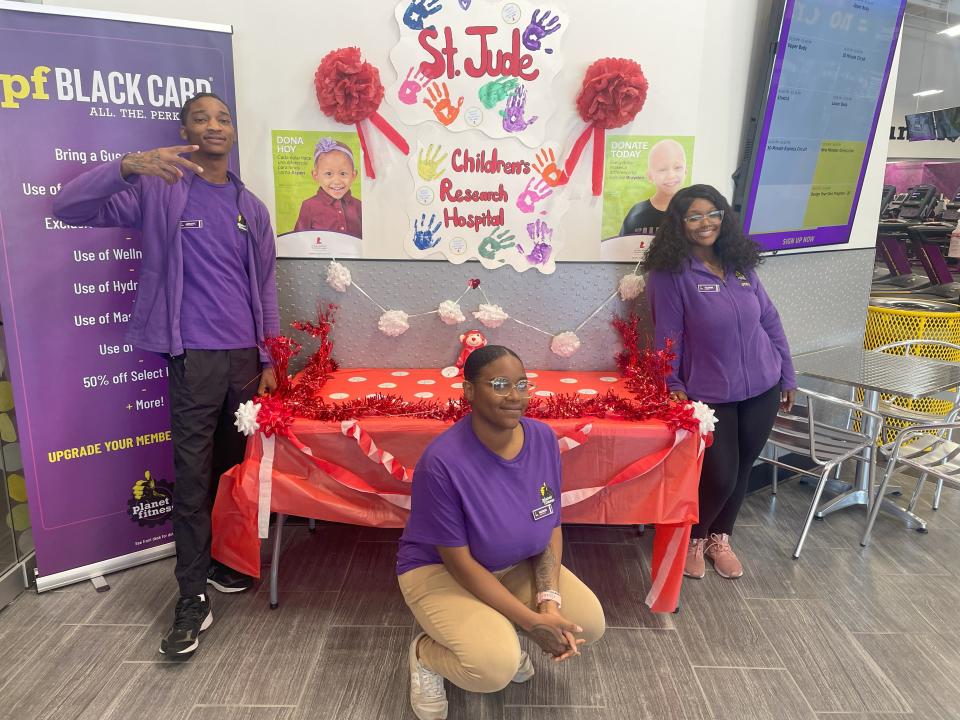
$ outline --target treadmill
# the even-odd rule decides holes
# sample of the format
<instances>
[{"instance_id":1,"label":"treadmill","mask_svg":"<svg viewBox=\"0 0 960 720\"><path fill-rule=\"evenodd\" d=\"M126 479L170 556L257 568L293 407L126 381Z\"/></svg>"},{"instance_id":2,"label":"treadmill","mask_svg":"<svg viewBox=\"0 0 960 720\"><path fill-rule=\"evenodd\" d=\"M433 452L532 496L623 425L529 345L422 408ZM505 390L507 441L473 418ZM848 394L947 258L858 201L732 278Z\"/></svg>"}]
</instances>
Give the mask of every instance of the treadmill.
<instances>
[{"instance_id":1,"label":"treadmill","mask_svg":"<svg viewBox=\"0 0 960 720\"><path fill-rule=\"evenodd\" d=\"M878 223L877 247L878 253L891 272L891 276L885 279L875 280L871 286L871 296L879 296L908 293L921 290L932 285L929 277L913 273L913 268L907 254L907 245L913 239L907 230L913 223L903 220L883 220Z\"/></svg>"},{"instance_id":2,"label":"treadmill","mask_svg":"<svg viewBox=\"0 0 960 720\"><path fill-rule=\"evenodd\" d=\"M906 198L900 206L898 219L916 222L922 222L931 216L937 203L938 191L934 185L916 185L908 189Z\"/></svg>"},{"instance_id":3,"label":"treadmill","mask_svg":"<svg viewBox=\"0 0 960 720\"><path fill-rule=\"evenodd\" d=\"M896 195L896 187L893 185L883 185L880 213L880 217L881 219L885 218L888 207Z\"/></svg>"},{"instance_id":4,"label":"treadmill","mask_svg":"<svg viewBox=\"0 0 960 720\"><path fill-rule=\"evenodd\" d=\"M907 197L907 193L897 193L885 208L884 219L894 219L899 216L899 212L903 202Z\"/></svg>"},{"instance_id":5,"label":"treadmill","mask_svg":"<svg viewBox=\"0 0 960 720\"><path fill-rule=\"evenodd\" d=\"M955 280L946 262L946 255L949 248L951 234L956 226L952 223L933 222L909 226L906 230L911 239L916 254L920 259L926 273L931 280L931 285L921 290L924 296L938 296L950 302L960 303L960 282Z\"/></svg>"},{"instance_id":6,"label":"treadmill","mask_svg":"<svg viewBox=\"0 0 960 720\"><path fill-rule=\"evenodd\" d=\"M960 188L957 192L950 201L948 201L944 210L941 216L941 221L956 223L960 220Z\"/></svg>"}]
</instances>

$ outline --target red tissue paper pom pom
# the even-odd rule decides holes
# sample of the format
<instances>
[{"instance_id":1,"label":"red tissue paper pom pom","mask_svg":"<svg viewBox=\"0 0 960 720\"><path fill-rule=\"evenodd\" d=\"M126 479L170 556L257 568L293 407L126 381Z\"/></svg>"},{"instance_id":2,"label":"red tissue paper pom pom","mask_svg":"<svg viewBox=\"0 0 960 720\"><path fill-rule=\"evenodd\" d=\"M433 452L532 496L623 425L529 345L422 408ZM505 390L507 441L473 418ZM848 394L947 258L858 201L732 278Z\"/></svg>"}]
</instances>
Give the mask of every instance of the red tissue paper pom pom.
<instances>
[{"instance_id":1,"label":"red tissue paper pom pom","mask_svg":"<svg viewBox=\"0 0 960 720\"><path fill-rule=\"evenodd\" d=\"M347 124L354 124L367 118L377 110L384 96L384 90L377 68L361 58L360 48L348 47L332 51L323 58L318 67L315 76L315 86L317 98L322 111L339 122Z\"/></svg>"},{"instance_id":2,"label":"red tissue paper pom pom","mask_svg":"<svg viewBox=\"0 0 960 720\"><path fill-rule=\"evenodd\" d=\"M648 82L639 64L632 60L621 58L603 58L590 65L586 72L581 89L576 101L578 112L585 122L604 129L616 128L630 123L642 109L647 96Z\"/></svg>"}]
</instances>

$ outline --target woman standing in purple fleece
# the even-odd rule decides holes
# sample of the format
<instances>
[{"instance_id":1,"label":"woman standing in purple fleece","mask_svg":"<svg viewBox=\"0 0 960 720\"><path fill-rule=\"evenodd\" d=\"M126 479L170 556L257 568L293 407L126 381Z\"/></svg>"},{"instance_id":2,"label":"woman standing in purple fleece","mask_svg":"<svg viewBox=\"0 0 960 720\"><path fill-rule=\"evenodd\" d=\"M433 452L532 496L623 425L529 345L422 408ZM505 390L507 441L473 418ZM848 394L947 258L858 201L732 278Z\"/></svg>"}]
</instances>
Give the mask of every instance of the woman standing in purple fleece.
<instances>
[{"instance_id":1,"label":"woman standing in purple fleece","mask_svg":"<svg viewBox=\"0 0 960 720\"><path fill-rule=\"evenodd\" d=\"M548 425L523 416L534 388L516 354L502 346L490 345L471 353L464 366L464 393L473 411L433 441L418 461L413 480L411 514L400 542L397 569L402 595L424 631L415 637L409 649L411 707L419 720L441 720L448 716L443 678L470 692L498 692L511 682L524 683L534 675L534 666L518 642L516 627L520 627L547 653L559 661L578 655L581 644L598 641L605 629L603 611L594 593L561 564L561 468L557 437Z\"/></svg>"},{"instance_id":2,"label":"woman standing in purple fleece","mask_svg":"<svg viewBox=\"0 0 960 720\"><path fill-rule=\"evenodd\" d=\"M693 527L684 572L688 577L701 578L705 575L705 557L711 559L718 574L726 578L740 578L744 569L730 546L730 536L745 495L751 469L764 446L779 408L791 408L797 386L788 343L777 311L754 272L760 261L758 245L742 234L737 220L726 199L712 186L696 185L680 190L670 202L663 221L643 263L648 274L646 288L654 321L657 347L662 347L669 337L677 354L667 385L676 400L697 400L711 405L718 419L712 446L705 451L699 491L699 524Z\"/></svg>"}]
</instances>

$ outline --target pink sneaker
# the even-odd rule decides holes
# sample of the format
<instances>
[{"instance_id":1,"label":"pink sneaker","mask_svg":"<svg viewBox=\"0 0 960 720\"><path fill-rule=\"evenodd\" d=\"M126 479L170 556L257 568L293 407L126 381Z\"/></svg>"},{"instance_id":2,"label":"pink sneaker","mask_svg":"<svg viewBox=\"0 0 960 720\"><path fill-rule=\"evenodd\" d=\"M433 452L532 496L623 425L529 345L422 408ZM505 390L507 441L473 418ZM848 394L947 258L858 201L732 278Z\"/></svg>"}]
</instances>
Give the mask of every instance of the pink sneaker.
<instances>
[{"instance_id":1,"label":"pink sneaker","mask_svg":"<svg viewBox=\"0 0 960 720\"><path fill-rule=\"evenodd\" d=\"M684 570L684 575L691 578L702 579L705 574L705 563L704 558L706 539L702 538L700 539L691 539L688 547Z\"/></svg>"},{"instance_id":2,"label":"pink sneaker","mask_svg":"<svg viewBox=\"0 0 960 720\"><path fill-rule=\"evenodd\" d=\"M743 567L730 545L728 534L713 533L709 536L704 554L714 563L715 570L721 576L729 579L740 578L743 574Z\"/></svg>"}]
</instances>

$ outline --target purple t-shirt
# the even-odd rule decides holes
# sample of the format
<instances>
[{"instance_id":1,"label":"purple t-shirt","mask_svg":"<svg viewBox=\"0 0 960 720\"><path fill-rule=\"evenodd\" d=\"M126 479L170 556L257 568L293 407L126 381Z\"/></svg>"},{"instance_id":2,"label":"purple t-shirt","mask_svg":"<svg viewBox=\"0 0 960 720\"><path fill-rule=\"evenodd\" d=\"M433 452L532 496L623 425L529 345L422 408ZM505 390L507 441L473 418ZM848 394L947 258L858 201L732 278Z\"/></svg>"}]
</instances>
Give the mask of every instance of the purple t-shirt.
<instances>
[{"instance_id":1,"label":"purple t-shirt","mask_svg":"<svg viewBox=\"0 0 960 720\"><path fill-rule=\"evenodd\" d=\"M255 347L257 343L250 293L250 282L247 268L249 247L248 230L243 229L237 202L238 190L232 182L212 184L197 176L193 180L181 218L181 232L183 252L183 289L180 316L180 330L184 348L191 349L222 350Z\"/></svg>"},{"instance_id":2,"label":"purple t-shirt","mask_svg":"<svg viewBox=\"0 0 960 720\"><path fill-rule=\"evenodd\" d=\"M542 552L548 544L553 529L560 525L561 469L558 441L552 429L541 422L523 416L524 444L519 454L509 462L489 450L475 435L469 414L429 444L418 462L413 476L411 513L400 541L397 564L398 575L424 565L443 563L435 546L458 547L467 546L473 558L490 571L500 570Z\"/></svg>"}]
</instances>

